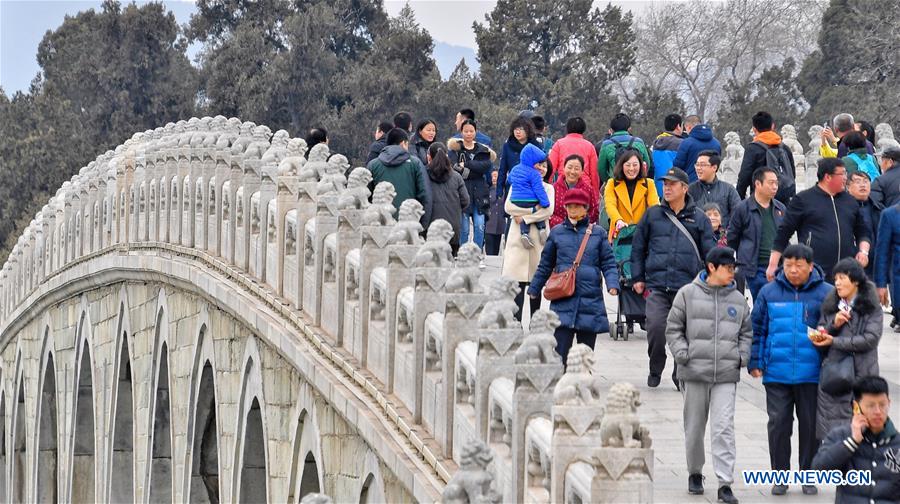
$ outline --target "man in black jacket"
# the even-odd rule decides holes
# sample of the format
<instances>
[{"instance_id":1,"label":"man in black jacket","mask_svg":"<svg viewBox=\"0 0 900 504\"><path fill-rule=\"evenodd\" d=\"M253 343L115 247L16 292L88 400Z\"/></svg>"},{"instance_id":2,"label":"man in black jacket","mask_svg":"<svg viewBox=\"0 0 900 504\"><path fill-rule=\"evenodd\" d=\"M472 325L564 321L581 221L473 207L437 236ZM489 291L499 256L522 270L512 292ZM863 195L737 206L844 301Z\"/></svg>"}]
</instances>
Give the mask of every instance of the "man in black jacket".
<instances>
[{"instance_id":1,"label":"man in black jacket","mask_svg":"<svg viewBox=\"0 0 900 504\"><path fill-rule=\"evenodd\" d=\"M696 206L703 208L707 203L715 203L720 207L722 228L726 228L729 224L731 215L741 200L734 187L729 183L718 179L717 175L721 159L718 152L711 150L703 150L698 156L694 166L699 179L689 185L689 193Z\"/></svg>"},{"instance_id":2,"label":"man in black jacket","mask_svg":"<svg viewBox=\"0 0 900 504\"><path fill-rule=\"evenodd\" d=\"M381 152L387 145L387 134L394 127L392 123L386 121L382 121L378 125L374 134L375 141L370 146L366 161L366 165L374 159L378 157Z\"/></svg>"},{"instance_id":3,"label":"man in black jacket","mask_svg":"<svg viewBox=\"0 0 900 504\"><path fill-rule=\"evenodd\" d=\"M848 470L868 471L871 476L871 485L843 485L838 487L835 502L854 504L884 503L895 502L900 494L900 437L888 414L890 407L889 389L885 379L875 376L868 376L858 379L853 388L854 412L850 425L837 427L828 434L813 460L812 467L817 470L840 470L846 478Z\"/></svg>"},{"instance_id":4,"label":"man in black jacket","mask_svg":"<svg viewBox=\"0 0 900 504\"><path fill-rule=\"evenodd\" d=\"M877 242L877 229L883 207L871 198L871 182L865 171L855 171L849 175L847 192L857 200L863 215L870 239L871 249L874 250ZM874 259L864 268L867 275L870 279L874 277Z\"/></svg>"},{"instance_id":5,"label":"man in black jacket","mask_svg":"<svg viewBox=\"0 0 900 504\"><path fill-rule=\"evenodd\" d=\"M880 166L882 174L872 182L871 191L871 197L873 201L885 208L892 206L900 201L900 148L890 147L885 149L881 154L880 161Z\"/></svg>"},{"instance_id":6,"label":"man in black jacket","mask_svg":"<svg viewBox=\"0 0 900 504\"><path fill-rule=\"evenodd\" d=\"M749 287L752 298L755 300L759 291L767 282L766 271L777 231L784 218L785 212L785 205L774 198L778 190L778 182L776 172L770 167L760 167L753 173L754 190L750 196L737 205L728 224L726 235L728 246L737 251L737 268L736 278L738 291L743 293L745 284Z\"/></svg>"},{"instance_id":7,"label":"man in black jacket","mask_svg":"<svg viewBox=\"0 0 900 504\"><path fill-rule=\"evenodd\" d=\"M672 168L664 177L663 202L659 205L648 208L641 219L634 235L631 258L635 292L642 294L646 288L650 291L645 309L650 369L647 383L651 388L659 385L666 361L666 321L676 293L682 287L691 282L704 267L703 257L716 246L709 220L688 194L688 175L680 168ZM673 380L678 388L673 369Z\"/></svg>"},{"instance_id":8,"label":"man in black jacket","mask_svg":"<svg viewBox=\"0 0 900 504\"><path fill-rule=\"evenodd\" d=\"M815 262L826 272L826 281L833 283L832 268L841 259L854 256L864 268L868 265L871 240L860 206L854 198L844 190L847 173L843 162L838 158L823 158L818 161L818 184L797 194L789 203L784 220L777 233L766 273L768 281L773 280L783 251L793 234L797 232L799 241L813 248Z\"/></svg>"},{"instance_id":9,"label":"man in black jacket","mask_svg":"<svg viewBox=\"0 0 900 504\"><path fill-rule=\"evenodd\" d=\"M786 205L795 192L795 181L796 171L795 164L791 150L783 144L780 136L775 131L776 126L772 115L764 111L759 111L752 118L752 130L754 134L753 142L746 147L739 172L736 187L737 193L742 199L746 197L748 187L752 189L752 175L755 170L763 166L769 166L776 168L776 172L779 177L779 194L775 197ZM772 163L768 162L771 156Z\"/></svg>"}]
</instances>

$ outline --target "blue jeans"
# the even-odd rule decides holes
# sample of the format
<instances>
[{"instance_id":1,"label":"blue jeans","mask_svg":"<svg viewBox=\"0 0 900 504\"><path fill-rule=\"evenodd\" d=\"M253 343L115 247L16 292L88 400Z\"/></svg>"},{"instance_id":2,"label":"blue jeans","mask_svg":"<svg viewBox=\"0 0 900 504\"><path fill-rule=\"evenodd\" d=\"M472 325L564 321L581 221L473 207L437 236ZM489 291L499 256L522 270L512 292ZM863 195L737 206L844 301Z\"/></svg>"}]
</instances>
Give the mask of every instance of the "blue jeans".
<instances>
[{"instance_id":1,"label":"blue jeans","mask_svg":"<svg viewBox=\"0 0 900 504\"><path fill-rule=\"evenodd\" d=\"M751 276L748 275L746 279L747 285L750 291L754 303L758 294L762 287L768 283L766 276L766 266L758 266L755 275Z\"/></svg>"},{"instance_id":2,"label":"blue jeans","mask_svg":"<svg viewBox=\"0 0 900 504\"><path fill-rule=\"evenodd\" d=\"M471 218L474 222L474 243L480 247L483 247L484 243L485 220L485 216L479 212L478 208L473 205ZM460 245L468 243L469 239L470 216L463 212L461 224Z\"/></svg>"}]
</instances>

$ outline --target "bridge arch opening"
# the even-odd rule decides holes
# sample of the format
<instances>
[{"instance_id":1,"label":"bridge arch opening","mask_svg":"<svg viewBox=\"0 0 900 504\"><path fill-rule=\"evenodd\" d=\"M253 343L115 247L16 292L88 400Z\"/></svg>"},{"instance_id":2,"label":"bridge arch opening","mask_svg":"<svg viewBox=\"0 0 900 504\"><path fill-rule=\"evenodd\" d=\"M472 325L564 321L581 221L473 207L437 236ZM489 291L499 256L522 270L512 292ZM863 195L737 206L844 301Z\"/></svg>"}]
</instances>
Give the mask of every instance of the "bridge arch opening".
<instances>
[{"instance_id":1,"label":"bridge arch opening","mask_svg":"<svg viewBox=\"0 0 900 504\"><path fill-rule=\"evenodd\" d=\"M58 426L57 421L55 370L52 354L48 353L41 391L37 425L38 430L37 477L35 491L35 502L59 502L58 483L60 479L58 470L59 466L57 439Z\"/></svg>"},{"instance_id":2,"label":"bridge arch opening","mask_svg":"<svg viewBox=\"0 0 900 504\"><path fill-rule=\"evenodd\" d=\"M11 491L12 502L20 503L25 501L25 480L27 452L27 447L25 429L25 401L24 380L21 371L19 374L13 418L12 439L12 465L11 482L12 486Z\"/></svg>"},{"instance_id":3,"label":"bridge arch opening","mask_svg":"<svg viewBox=\"0 0 900 504\"><path fill-rule=\"evenodd\" d=\"M369 473L364 482L361 489L359 503L362 504L376 504L374 487L375 483L375 477L373 473Z\"/></svg>"},{"instance_id":4,"label":"bridge arch opening","mask_svg":"<svg viewBox=\"0 0 900 504\"><path fill-rule=\"evenodd\" d=\"M219 502L219 498L218 438L216 412L216 400L212 364L206 359L201 375L194 420L193 433L190 491L190 502Z\"/></svg>"},{"instance_id":5,"label":"bridge arch opening","mask_svg":"<svg viewBox=\"0 0 900 504\"><path fill-rule=\"evenodd\" d=\"M76 409L72 473L72 502L95 502L95 452L94 415L92 377L92 360L88 341L85 337L83 341L83 348L80 361L76 397Z\"/></svg>"},{"instance_id":6,"label":"bridge arch opening","mask_svg":"<svg viewBox=\"0 0 900 504\"><path fill-rule=\"evenodd\" d=\"M247 414L242 461L240 489L240 502L267 502L267 476L265 450L266 441L263 430L262 417L259 400L255 397Z\"/></svg>"},{"instance_id":7,"label":"bridge arch opening","mask_svg":"<svg viewBox=\"0 0 900 504\"><path fill-rule=\"evenodd\" d=\"M4 393L0 392L0 498L6 498L7 486L6 471L8 459L8 453L6 439L6 398Z\"/></svg>"},{"instance_id":8,"label":"bridge arch opening","mask_svg":"<svg viewBox=\"0 0 900 504\"><path fill-rule=\"evenodd\" d=\"M310 493L321 493L319 482L318 468L315 456L310 450L305 456L304 461L304 466L299 488L299 496L301 500L306 495Z\"/></svg>"},{"instance_id":9,"label":"bridge arch opening","mask_svg":"<svg viewBox=\"0 0 900 504\"><path fill-rule=\"evenodd\" d=\"M133 388L127 332L123 331L119 354L119 361L115 389L115 409L112 426L113 438L110 497L110 502L134 502L134 458L133 441L134 437L133 424Z\"/></svg>"},{"instance_id":10,"label":"bridge arch opening","mask_svg":"<svg viewBox=\"0 0 900 504\"><path fill-rule=\"evenodd\" d=\"M151 473L149 485L149 502L153 503L162 502L172 502L173 475L172 471L171 434L168 361L168 355L167 343L163 342L159 354L159 363L156 383L155 404L153 412L153 429L151 462ZM159 316L157 330L162 320L162 315Z\"/></svg>"}]
</instances>

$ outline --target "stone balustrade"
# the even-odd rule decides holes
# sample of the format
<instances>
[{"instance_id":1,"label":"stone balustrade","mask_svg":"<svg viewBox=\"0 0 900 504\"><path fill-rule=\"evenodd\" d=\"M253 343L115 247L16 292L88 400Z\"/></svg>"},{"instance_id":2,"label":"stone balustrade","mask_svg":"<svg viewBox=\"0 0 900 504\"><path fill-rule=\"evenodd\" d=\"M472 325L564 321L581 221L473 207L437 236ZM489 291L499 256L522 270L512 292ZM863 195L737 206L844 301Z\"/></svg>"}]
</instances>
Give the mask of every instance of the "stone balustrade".
<instances>
[{"instance_id":1,"label":"stone balustrade","mask_svg":"<svg viewBox=\"0 0 900 504\"><path fill-rule=\"evenodd\" d=\"M173 251L188 250L224 264L249 280L255 293L302 312L304 322L323 333L322 352L339 355L349 376L364 385L396 427L446 485L444 502L648 502L652 500L652 455L647 434L636 427L637 438L608 442L620 423L637 426L637 399L610 395L617 408L615 417L603 412L587 355L565 374L551 335L559 322L552 312L536 312L528 334L514 317L517 281L482 274L480 249L465 244L454 260L449 243L453 228L445 221L435 221L421 239L421 204L408 200L396 214L391 184L381 183L369 195L370 173L362 167L348 172L347 159L320 143L308 153L304 141L253 123L219 117L182 121L135 135L121 146L98 157L59 189L20 236L0 274L0 327L6 329L29 309L31 293L48 279L97 254L138 249L150 255L157 245ZM623 385L618 395L634 392Z\"/></svg>"}]
</instances>

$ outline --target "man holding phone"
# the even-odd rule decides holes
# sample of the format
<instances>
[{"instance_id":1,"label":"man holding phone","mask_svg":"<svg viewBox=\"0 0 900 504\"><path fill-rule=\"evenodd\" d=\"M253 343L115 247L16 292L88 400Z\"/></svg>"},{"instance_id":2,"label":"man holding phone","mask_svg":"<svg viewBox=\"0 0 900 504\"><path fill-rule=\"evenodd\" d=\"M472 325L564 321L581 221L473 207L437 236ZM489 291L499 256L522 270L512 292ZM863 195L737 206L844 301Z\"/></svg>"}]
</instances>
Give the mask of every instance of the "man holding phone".
<instances>
[{"instance_id":1,"label":"man holding phone","mask_svg":"<svg viewBox=\"0 0 900 504\"><path fill-rule=\"evenodd\" d=\"M882 377L869 376L858 379L853 388L853 406L854 412L850 425L837 427L828 434L813 460L813 468L820 470L839 470L845 472L850 470L871 471L871 485L844 485L837 488L836 502L857 503L881 503L896 502L900 493L900 437L888 414L890 407L888 384Z\"/></svg>"}]
</instances>

